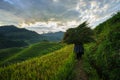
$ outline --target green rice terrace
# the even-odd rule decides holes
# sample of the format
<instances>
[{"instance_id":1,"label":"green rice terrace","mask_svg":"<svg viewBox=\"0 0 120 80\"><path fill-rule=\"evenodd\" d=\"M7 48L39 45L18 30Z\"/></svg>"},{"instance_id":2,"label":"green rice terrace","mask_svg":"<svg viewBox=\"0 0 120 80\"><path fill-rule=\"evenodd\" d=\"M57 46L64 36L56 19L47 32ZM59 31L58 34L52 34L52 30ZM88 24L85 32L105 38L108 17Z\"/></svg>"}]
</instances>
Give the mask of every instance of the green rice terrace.
<instances>
[{"instance_id":1,"label":"green rice terrace","mask_svg":"<svg viewBox=\"0 0 120 80\"><path fill-rule=\"evenodd\" d=\"M65 44L53 43L52 42L50 43L41 42L36 44L35 44L25 48L16 48L4 49L0 51L1 59L0 65L3 66L8 65L9 63L12 64L10 63L15 63L27 60L28 59L44 55L59 49L63 47L64 45Z\"/></svg>"},{"instance_id":2,"label":"green rice terrace","mask_svg":"<svg viewBox=\"0 0 120 80\"><path fill-rule=\"evenodd\" d=\"M73 70L74 62L75 61L73 56L74 56L73 52L72 51L73 46L71 45L66 46L58 50L55 49L57 49L64 45L60 45L58 43L56 47L56 44L57 43L51 44L55 46L52 48L48 48L46 51L46 53L44 52L41 52L47 55L40 56L38 53L37 55L39 55L39 56L22 62L20 63L13 64L6 67L0 68L0 78L3 80L56 80L67 79L69 78L68 74L71 74L72 68ZM45 43L49 45L47 47L52 43ZM54 49L54 52L50 51ZM42 45L40 46L44 46L46 45ZM37 49L39 50L38 47ZM42 50L44 51L44 49ZM48 53L50 54L47 54ZM5 75L2 75L3 74Z\"/></svg>"}]
</instances>

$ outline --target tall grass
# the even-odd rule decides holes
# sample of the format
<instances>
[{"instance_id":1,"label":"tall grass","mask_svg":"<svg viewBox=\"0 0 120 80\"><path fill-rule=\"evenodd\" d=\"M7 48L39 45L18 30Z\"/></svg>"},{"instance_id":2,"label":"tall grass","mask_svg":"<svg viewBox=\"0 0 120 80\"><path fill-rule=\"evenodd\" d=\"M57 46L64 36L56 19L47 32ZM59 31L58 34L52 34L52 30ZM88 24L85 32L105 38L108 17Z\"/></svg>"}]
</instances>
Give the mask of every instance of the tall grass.
<instances>
[{"instance_id":1,"label":"tall grass","mask_svg":"<svg viewBox=\"0 0 120 80\"><path fill-rule=\"evenodd\" d=\"M25 61L21 63L14 64L7 67L1 68L0 69L0 79L3 80L68 80L70 78L70 74L73 68L74 64L74 55L72 50L73 46L72 45L68 45L70 46L67 46L57 51L53 52L50 54L45 55L41 57L39 57L29 60Z\"/></svg>"},{"instance_id":2,"label":"tall grass","mask_svg":"<svg viewBox=\"0 0 120 80\"><path fill-rule=\"evenodd\" d=\"M90 80L120 80L120 73L119 75L120 69L120 12L118 13L111 18L106 21L98 26L97 27L95 30L96 36L95 34L96 40L96 42L90 44L86 44L86 49L84 57L84 67L86 72L88 73L89 77Z\"/></svg>"}]
</instances>

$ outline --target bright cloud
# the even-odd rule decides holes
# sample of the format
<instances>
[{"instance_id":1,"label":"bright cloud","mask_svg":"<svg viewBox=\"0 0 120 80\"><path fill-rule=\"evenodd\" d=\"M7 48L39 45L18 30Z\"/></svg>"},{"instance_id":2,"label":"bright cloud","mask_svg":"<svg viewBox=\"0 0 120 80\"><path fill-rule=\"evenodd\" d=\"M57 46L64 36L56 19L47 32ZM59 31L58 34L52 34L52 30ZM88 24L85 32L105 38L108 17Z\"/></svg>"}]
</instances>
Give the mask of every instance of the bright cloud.
<instances>
[{"instance_id":1,"label":"bright cloud","mask_svg":"<svg viewBox=\"0 0 120 80\"><path fill-rule=\"evenodd\" d=\"M22 29L23 28L25 27L27 29L31 30L36 31L40 34L44 32L44 33L51 32L64 31L69 28L71 28L78 25L79 24L75 21L72 21L64 23L57 21L50 21L46 22L41 22L31 23L29 24L23 23L20 25ZM67 24L67 28L66 26Z\"/></svg>"},{"instance_id":2,"label":"bright cloud","mask_svg":"<svg viewBox=\"0 0 120 80\"><path fill-rule=\"evenodd\" d=\"M53 2L58 2L60 0L53 0Z\"/></svg>"}]
</instances>

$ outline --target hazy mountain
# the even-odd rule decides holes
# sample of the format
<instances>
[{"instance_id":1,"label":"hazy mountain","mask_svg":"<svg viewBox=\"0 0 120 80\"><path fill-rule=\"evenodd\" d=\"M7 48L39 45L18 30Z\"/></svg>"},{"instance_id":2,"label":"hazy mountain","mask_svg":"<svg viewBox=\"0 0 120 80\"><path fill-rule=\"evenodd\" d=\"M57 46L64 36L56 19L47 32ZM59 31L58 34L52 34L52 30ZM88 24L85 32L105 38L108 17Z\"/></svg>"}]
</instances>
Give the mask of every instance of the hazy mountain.
<instances>
[{"instance_id":1,"label":"hazy mountain","mask_svg":"<svg viewBox=\"0 0 120 80\"><path fill-rule=\"evenodd\" d=\"M58 32L52 32L43 34L41 35L46 37L46 40L53 41L61 41L63 37L64 33L65 32L60 31Z\"/></svg>"}]
</instances>

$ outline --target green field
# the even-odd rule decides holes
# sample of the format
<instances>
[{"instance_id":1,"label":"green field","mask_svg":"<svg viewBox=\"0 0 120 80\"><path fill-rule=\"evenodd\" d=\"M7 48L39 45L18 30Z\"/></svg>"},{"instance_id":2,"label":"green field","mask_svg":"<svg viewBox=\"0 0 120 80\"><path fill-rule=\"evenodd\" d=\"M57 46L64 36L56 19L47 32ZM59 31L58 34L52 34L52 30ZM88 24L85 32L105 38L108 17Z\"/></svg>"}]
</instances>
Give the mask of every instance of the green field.
<instances>
[{"instance_id":1,"label":"green field","mask_svg":"<svg viewBox=\"0 0 120 80\"><path fill-rule=\"evenodd\" d=\"M5 66L10 64L19 62L23 61L36 57L44 55L50 53L63 47L65 45L63 44L58 43L46 42L43 42L35 44L23 49L19 48L14 48L1 50L0 52L1 58L2 56L0 64L1 66Z\"/></svg>"},{"instance_id":2,"label":"green field","mask_svg":"<svg viewBox=\"0 0 120 80\"><path fill-rule=\"evenodd\" d=\"M10 57L11 57L22 50L24 48L10 48L6 49L1 49L0 52L0 63Z\"/></svg>"},{"instance_id":3,"label":"green field","mask_svg":"<svg viewBox=\"0 0 120 80\"><path fill-rule=\"evenodd\" d=\"M72 50L73 46L72 45L68 45L61 49L46 55L42 56L43 57L38 57L28 60L24 61L20 63L15 64L2 68L0 68L0 79L3 80L67 80L72 77L69 75L73 72L72 71L74 64L75 58L74 60L74 55Z\"/></svg>"}]
</instances>

